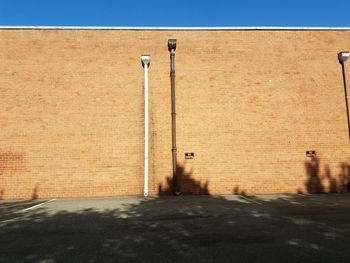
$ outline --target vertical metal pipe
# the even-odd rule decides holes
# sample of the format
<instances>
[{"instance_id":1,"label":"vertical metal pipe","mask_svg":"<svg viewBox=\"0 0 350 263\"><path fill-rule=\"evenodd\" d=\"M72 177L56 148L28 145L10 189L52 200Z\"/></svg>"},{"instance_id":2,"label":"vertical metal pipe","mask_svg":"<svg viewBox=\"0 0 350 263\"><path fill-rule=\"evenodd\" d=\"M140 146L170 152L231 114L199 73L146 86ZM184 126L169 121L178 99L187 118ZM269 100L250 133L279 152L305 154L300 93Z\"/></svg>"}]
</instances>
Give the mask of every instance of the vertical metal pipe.
<instances>
[{"instance_id":1,"label":"vertical metal pipe","mask_svg":"<svg viewBox=\"0 0 350 263\"><path fill-rule=\"evenodd\" d=\"M145 128L144 143L144 196L147 197L148 195L148 176L149 178L148 171L148 134L149 130L148 125L148 68L150 64L150 56L148 55L142 55L141 58L142 64L144 68L144 98L145 102L144 107L145 107L144 112L144 122Z\"/></svg>"},{"instance_id":2,"label":"vertical metal pipe","mask_svg":"<svg viewBox=\"0 0 350 263\"><path fill-rule=\"evenodd\" d=\"M171 50L170 56L171 66L171 70L170 74L171 78L171 106L172 126L172 158L173 178L172 177L173 184L173 191L175 195L178 191L177 172L177 155L176 134L176 119L175 98L175 51Z\"/></svg>"},{"instance_id":3,"label":"vertical metal pipe","mask_svg":"<svg viewBox=\"0 0 350 263\"><path fill-rule=\"evenodd\" d=\"M172 165L173 171L172 178L173 188L172 190L174 195L179 195L182 193L179 189L177 174L177 155L176 134L176 118L175 97L175 55L176 43L176 39L169 39L168 42L168 48L170 52L170 66L171 88L171 105L172 127Z\"/></svg>"},{"instance_id":4,"label":"vertical metal pipe","mask_svg":"<svg viewBox=\"0 0 350 263\"><path fill-rule=\"evenodd\" d=\"M145 138L144 152L145 156L144 175L144 195L145 197L148 196L148 66L149 65L145 64L144 69L144 87L145 99L145 114L144 118L145 126Z\"/></svg>"},{"instance_id":5,"label":"vertical metal pipe","mask_svg":"<svg viewBox=\"0 0 350 263\"><path fill-rule=\"evenodd\" d=\"M349 103L349 99L347 87L346 72L345 63L343 62L345 61L341 62L342 68L343 79L344 85L345 97L346 103L347 115L348 127L349 143L350 141L350 120Z\"/></svg>"}]
</instances>

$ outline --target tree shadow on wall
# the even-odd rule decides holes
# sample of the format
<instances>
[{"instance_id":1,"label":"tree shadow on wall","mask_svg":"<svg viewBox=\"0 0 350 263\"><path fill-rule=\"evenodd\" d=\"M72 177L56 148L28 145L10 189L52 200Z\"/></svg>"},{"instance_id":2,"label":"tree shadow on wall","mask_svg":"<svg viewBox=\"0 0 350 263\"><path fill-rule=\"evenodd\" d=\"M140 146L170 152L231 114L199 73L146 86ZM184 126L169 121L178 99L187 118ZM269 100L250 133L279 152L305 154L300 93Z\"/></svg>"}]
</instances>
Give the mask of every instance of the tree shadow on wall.
<instances>
[{"instance_id":1,"label":"tree shadow on wall","mask_svg":"<svg viewBox=\"0 0 350 263\"><path fill-rule=\"evenodd\" d=\"M233 189L232 193L236 195L240 195L244 196L247 195L247 191L243 189L242 188L241 190L239 185L236 185Z\"/></svg>"},{"instance_id":2,"label":"tree shadow on wall","mask_svg":"<svg viewBox=\"0 0 350 263\"><path fill-rule=\"evenodd\" d=\"M333 175L330 168L328 164L324 165L323 173L321 170L320 160L316 157L314 157L309 160L305 162L305 168L307 176L307 180L305 182L305 188L308 193L341 193L350 192L350 166L348 163L344 162L340 164L340 173L337 175ZM303 192L300 189L299 192Z\"/></svg>"},{"instance_id":3,"label":"tree shadow on wall","mask_svg":"<svg viewBox=\"0 0 350 263\"><path fill-rule=\"evenodd\" d=\"M184 166L177 164L176 172L176 184L179 192L186 194L209 195L208 182L209 181L207 181L203 183L193 178L193 168L190 172L186 172L185 166ZM160 184L158 187L158 195L168 195L172 193L174 188L173 181L172 177L167 177L164 185Z\"/></svg>"},{"instance_id":4,"label":"tree shadow on wall","mask_svg":"<svg viewBox=\"0 0 350 263\"><path fill-rule=\"evenodd\" d=\"M350 193L350 164L345 162L344 162L340 164L341 171L339 175L339 182L340 186L344 193L345 192Z\"/></svg>"}]
</instances>

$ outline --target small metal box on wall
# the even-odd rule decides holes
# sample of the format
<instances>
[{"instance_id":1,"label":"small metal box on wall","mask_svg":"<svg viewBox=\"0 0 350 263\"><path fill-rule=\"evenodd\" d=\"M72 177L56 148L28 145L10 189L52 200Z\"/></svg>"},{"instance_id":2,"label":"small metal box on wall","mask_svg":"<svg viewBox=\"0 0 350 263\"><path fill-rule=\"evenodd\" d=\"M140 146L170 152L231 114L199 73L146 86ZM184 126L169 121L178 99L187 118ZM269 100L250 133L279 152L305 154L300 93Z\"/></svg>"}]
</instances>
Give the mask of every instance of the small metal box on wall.
<instances>
[{"instance_id":1,"label":"small metal box on wall","mask_svg":"<svg viewBox=\"0 0 350 263\"><path fill-rule=\"evenodd\" d=\"M316 156L316 151L314 150L310 150L306 151L306 157L310 157L315 158Z\"/></svg>"},{"instance_id":2,"label":"small metal box on wall","mask_svg":"<svg viewBox=\"0 0 350 263\"><path fill-rule=\"evenodd\" d=\"M194 159L194 153L185 153L185 159Z\"/></svg>"}]
</instances>

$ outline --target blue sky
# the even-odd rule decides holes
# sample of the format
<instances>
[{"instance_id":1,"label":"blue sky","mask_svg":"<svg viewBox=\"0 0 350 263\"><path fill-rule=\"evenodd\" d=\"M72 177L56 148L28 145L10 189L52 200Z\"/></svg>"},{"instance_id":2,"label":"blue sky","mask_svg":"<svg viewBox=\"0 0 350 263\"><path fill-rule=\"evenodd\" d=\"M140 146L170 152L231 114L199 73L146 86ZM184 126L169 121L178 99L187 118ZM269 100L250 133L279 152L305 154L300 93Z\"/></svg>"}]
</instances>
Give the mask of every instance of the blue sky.
<instances>
[{"instance_id":1,"label":"blue sky","mask_svg":"<svg viewBox=\"0 0 350 263\"><path fill-rule=\"evenodd\" d=\"M176 0L146 0L142 1L124 0L9 0L0 0L0 25L43 25L52 26L56 25L69 26L350 26L350 0L236 0Z\"/></svg>"}]
</instances>

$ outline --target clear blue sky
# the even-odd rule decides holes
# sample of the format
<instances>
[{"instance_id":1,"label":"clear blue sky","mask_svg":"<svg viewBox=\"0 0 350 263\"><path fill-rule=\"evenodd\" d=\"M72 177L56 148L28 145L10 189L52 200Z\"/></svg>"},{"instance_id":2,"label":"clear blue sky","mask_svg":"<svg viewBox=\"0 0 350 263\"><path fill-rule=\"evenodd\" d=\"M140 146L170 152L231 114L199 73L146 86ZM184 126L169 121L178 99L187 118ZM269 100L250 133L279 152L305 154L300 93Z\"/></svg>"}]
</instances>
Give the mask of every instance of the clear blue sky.
<instances>
[{"instance_id":1,"label":"clear blue sky","mask_svg":"<svg viewBox=\"0 0 350 263\"><path fill-rule=\"evenodd\" d=\"M0 25L36 25L89 26L350 26L350 0L179 0L175 1L167 0L119 0L10 0L0 0Z\"/></svg>"}]
</instances>

